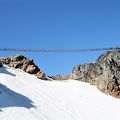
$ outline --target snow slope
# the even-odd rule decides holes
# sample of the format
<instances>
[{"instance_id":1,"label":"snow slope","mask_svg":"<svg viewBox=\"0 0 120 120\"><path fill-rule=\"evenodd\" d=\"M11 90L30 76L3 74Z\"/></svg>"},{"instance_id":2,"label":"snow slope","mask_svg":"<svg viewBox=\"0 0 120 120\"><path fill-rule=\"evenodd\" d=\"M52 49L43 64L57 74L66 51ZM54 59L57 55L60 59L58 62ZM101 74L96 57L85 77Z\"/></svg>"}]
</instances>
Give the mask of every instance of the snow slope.
<instances>
[{"instance_id":1,"label":"snow slope","mask_svg":"<svg viewBox=\"0 0 120 120\"><path fill-rule=\"evenodd\" d=\"M99 91L96 87L85 83L73 80L67 80L62 82L58 81L46 81L38 79L33 75L30 75L26 73L21 70L16 70L11 68L5 67L7 68L0 68L0 92L1 90L0 99L0 120L120 120L119 116L120 108L120 100L104 94Z\"/></svg>"}]
</instances>

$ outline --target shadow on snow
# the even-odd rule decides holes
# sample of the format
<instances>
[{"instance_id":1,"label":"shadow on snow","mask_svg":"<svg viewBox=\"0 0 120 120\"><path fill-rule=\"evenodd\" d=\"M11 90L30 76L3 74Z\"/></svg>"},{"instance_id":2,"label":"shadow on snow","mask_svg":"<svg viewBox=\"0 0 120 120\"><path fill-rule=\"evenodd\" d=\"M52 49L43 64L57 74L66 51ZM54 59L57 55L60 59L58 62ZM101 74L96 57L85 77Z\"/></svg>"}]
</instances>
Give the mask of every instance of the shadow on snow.
<instances>
[{"instance_id":1,"label":"shadow on snow","mask_svg":"<svg viewBox=\"0 0 120 120\"><path fill-rule=\"evenodd\" d=\"M10 72L4 67L3 67L1 68L0 69L0 73L7 74L12 76L16 76L16 75Z\"/></svg>"},{"instance_id":2,"label":"shadow on snow","mask_svg":"<svg viewBox=\"0 0 120 120\"><path fill-rule=\"evenodd\" d=\"M29 109L36 106L33 105L33 104L32 100L31 100L27 97L19 93L13 91L8 88L4 85L0 84L0 93L1 91L0 96L0 110L1 108L14 107L23 107Z\"/></svg>"}]
</instances>

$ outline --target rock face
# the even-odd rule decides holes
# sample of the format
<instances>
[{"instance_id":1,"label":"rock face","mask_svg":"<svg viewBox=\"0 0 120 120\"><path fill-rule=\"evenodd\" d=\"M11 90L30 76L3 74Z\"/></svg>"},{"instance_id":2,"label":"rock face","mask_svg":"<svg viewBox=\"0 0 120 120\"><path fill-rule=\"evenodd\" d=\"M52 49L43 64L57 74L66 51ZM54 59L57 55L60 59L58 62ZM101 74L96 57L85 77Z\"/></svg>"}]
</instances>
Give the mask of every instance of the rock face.
<instances>
[{"instance_id":1,"label":"rock face","mask_svg":"<svg viewBox=\"0 0 120 120\"><path fill-rule=\"evenodd\" d=\"M65 76L61 75L56 75L54 76L47 76L50 78L54 80L67 80L71 79L71 76L69 75L63 75Z\"/></svg>"},{"instance_id":2,"label":"rock face","mask_svg":"<svg viewBox=\"0 0 120 120\"><path fill-rule=\"evenodd\" d=\"M46 77L45 73L44 73L40 71L35 74L37 77L37 78L41 79L41 77L44 81L46 78Z\"/></svg>"},{"instance_id":3,"label":"rock face","mask_svg":"<svg viewBox=\"0 0 120 120\"><path fill-rule=\"evenodd\" d=\"M81 81L88 82L95 85L103 92L107 94L111 95L115 97L119 97L120 99L120 49L116 49L118 50L110 51L109 51L102 55L97 59L95 63L86 64L82 65L81 64L74 67L72 71L72 75L71 75L73 79L76 79Z\"/></svg>"},{"instance_id":4,"label":"rock face","mask_svg":"<svg viewBox=\"0 0 120 120\"><path fill-rule=\"evenodd\" d=\"M9 66L10 67L22 69L24 71L31 74L35 74L37 76L38 73L45 74L40 76L37 78L44 79L46 78L45 73L44 73L41 71L40 70L34 63L32 59L29 59L25 57L22 55L18 55L14 56L5 58L0 58L0 62L1 64L5 64Z\"/></svg>"}]
</instances>

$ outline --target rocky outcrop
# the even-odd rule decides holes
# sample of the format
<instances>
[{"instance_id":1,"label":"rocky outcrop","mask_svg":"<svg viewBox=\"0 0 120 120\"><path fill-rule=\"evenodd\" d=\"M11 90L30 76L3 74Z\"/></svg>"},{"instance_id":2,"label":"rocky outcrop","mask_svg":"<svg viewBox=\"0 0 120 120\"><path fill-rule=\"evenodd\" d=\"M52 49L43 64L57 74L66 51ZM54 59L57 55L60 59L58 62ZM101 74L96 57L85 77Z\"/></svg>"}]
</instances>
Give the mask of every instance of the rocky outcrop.
<instances>
[{"instance_id":1,"label":"rocky outcrop","mask_svg":"<svg viewBox=\"0 0 120 120\"><path fill-rule=\"evenodd\" d=\"M97 59L95 63L86 64L82 65L81 64L74 67L72 71L72 75L71 75L73 79L76 79L81 81L88 82L97 86L101 91L105 93L113 96L118 97L120 98L120 49L116 49L118 50L110 51L109 51L102 55Z\"/></svg>"},{"instance_id":2,"label":"rocky outcrop","mask_svg":"<svg viewBox=\"0 0 120 120\"><path fill-rule=\"evenodd\" d=\"M46 77L45 73L44 73L41 71L40 70L34 63L32 59L26 58L25 56L21 55L15 55L17 56L13 56L5 58L0 58L0 63L3 64L8 65L10 67L22 69L24 71L30 74L34 74L40 79L44 79L44 81ZM41 76L37 74L43 74Z\"/></svg>"},{"instance_id":3,"label":"rocky outcrop","mask_svg":"<svg viewBox=\"0 0 120 120\"><path fill-rule=\"evenodd\" d=\"M97 77L101 75L103 71L102 72L102 68L99 64L95 63L91 63L89 64L80 64L74 67L72 71L72 78L85 82L90 82L92 84L96 84L96 79L95 81L96 77Z\"/></svg>"},{"instance_id":4,"label":"rocky outcrop","mask_svg":"<svg viewBox=\"0 0 120 120\"><path fill-rule=\"evenodd\" d=\"M41 79L42 77L43 80L47 79L45 73L44 73L40 71L35 74L37 77L37 78Z\"/></svg>"},{"instance_id":5,"label":"rocky outcrop","mask_svg":"<svg viewBox=\"0 0 120 120\"><path fill-rule=\"evenodd\" d=\"M53 76L47 76L50 78L54 80L67 80L72 79L70 75L63 75L65 76L61 75L57 75Z\"/></svg>"}]
</instances>

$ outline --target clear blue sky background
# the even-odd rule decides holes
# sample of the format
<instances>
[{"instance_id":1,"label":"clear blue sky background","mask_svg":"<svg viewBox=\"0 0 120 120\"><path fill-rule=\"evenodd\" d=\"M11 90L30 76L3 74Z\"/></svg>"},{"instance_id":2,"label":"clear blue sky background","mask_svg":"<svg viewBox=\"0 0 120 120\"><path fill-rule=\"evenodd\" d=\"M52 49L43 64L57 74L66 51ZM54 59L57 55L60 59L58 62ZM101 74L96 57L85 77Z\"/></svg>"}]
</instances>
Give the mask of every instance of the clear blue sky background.
<instances>
[{"instance_id":1,"label":"clear blue sky background","mask_svg":"<svg viewBox=\"0 0 120 120\"><path fill-rule=\"evenodd\" d=\"M46 49L78 49L110 47L119 46L120 44L120 0L0 0L0 47L21 48L35 48ZM104 52L80 53L33 53L11 52L0 52L0 56L5 56L19 54L23 54L28 57L33 58L38 66L49 75L66 74L70 73L74 65L82 63L94 62L97 57Z\"/></svg>"}]
</instances>

